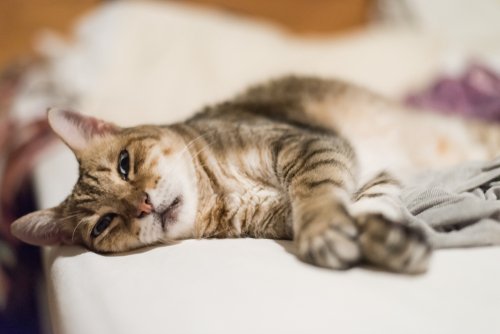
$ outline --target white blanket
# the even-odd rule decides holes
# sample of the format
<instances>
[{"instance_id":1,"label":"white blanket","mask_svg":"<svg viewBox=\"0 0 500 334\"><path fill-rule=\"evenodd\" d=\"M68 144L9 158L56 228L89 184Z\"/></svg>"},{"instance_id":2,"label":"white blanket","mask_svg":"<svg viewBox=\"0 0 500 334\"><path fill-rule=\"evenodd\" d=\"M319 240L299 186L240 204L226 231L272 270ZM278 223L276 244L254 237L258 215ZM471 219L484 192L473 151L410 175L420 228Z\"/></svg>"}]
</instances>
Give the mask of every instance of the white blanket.
<instances>
[{"instance_id":1,"label":"white blanket","mask_svg":"<svg viewBox=\"0 0 500 334\"><path fill-rule=\"evenodd\" d=\"M500 248L468 250L442 251L435 255L430 272L422 277L407 277L359 269L343 272L327 271L299 263L289 251L289 244L268 240L194 240L121 256L102 256L78 248L58 247L45 250L45 263L53 323L57 333L394 333L500 333L500 287ZM428 79L442 63L443 45L432 38L408 31L396 31L374 28L337 38L306 40L291 37L273 27L256 22L236 20L221 14L168 4L128 3L118 2L107 6L86 18L78 27L74 41L66 45L55 37L45 38L41 48L51 59L48 67L32 75L16 104L19 113L43 112L47 106L46 92L40 92L39 98L32 97L38 78L49 78L65 96L75 96L75 100L65 100L72 108L125 125L147 122L169 122L182 119L206 103L228 97L251 82L290 72L340 77L366 86L390 96L397 97ZM36 181L41 207L55 206L69 193L76 179L76 162L68 151L58 147L36 170Z\"/></svg>"}]
</instances>

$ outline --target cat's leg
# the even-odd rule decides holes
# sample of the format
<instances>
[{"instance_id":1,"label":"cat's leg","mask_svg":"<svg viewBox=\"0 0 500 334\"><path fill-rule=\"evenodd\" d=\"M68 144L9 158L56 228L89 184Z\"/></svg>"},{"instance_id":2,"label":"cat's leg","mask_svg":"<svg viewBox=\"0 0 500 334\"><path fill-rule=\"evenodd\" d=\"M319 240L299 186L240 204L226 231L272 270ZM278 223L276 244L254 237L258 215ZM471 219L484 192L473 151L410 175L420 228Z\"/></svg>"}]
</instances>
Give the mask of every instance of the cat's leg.
<instances>
[{"instance_id":1,"label":"cat's leg","mask_svg":"<svg viewBox=\"0 0 500 334\"><path fill-rule=\"evenodd\" d=\"M291 203L294 240L297 250L297 255L301 260L318 266L336 269L345 269L361 262L361 251L358 241L359 233L357 224L348 211L351 196L356 189L356 163L353 152L348 144L339 138L331 137L316 137L305 139L285 135L277 141L273 149L274 153L274 168L279 181L287 192Z\"/></svg>"},{"instance_id":2,"label":"cat's leg","mask_svg":"<svg viewBox=\"0 0 500 334\"><path fill-rule=\"evenodd\" d=\"M345 269L364 261L388 270L407 273L418 273L426 270L430 252L430 248L423 234L418 230L398 223L398 203L394 201L399 193L399 184L387 175L381 174L363 187L360 192L357 188L357 167L352 149L345 141L336 137L315 137L300 141L291 136L278 142L275 148L275 167L276 173L288 193L292 207L293 230L299 258L315 265L337 269Z\"/></svg>"},{"instance_id":3,"label":"cat's leg","mask_svg":"<svg viewBox=\"0 0 500 334\"><path fill-rule=\"evenodd\" d=\"M387 172L380 172L361 186L359 190L356 192L349 210L356 219L360 233L359 242L364 261L369 264L397 272L417 273L424 272L427 268L431 252L431 247L424 232L414 227L409 226L402 223L402 204L400 198L401 182Z\"/></svg>"}]
</instances>

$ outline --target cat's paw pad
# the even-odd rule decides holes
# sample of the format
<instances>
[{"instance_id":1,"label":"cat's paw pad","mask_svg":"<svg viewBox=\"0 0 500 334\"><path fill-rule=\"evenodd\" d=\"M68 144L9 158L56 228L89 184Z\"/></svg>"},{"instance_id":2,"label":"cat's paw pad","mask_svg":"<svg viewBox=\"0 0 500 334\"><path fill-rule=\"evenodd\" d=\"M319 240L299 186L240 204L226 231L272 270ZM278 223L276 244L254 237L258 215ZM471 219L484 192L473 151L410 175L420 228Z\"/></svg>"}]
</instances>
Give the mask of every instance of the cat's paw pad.
<instances>
[{"instance_id":1,"label":"cat's paw pad","mask_svg":"<svg viewBox=\"0 0 500 334\"><path fill-rule=\"evenodd\" d=\"M366 215L358 219L362 231L359 238L360 245L362 250L364 259L370 264L395 272L413 274L424 273L427 269L432 251L431 247L422 231L409 226L393 222L380 215Z\"/></svg>"},{"instance_id":2,"label":"cat's paw pad","mask_svg":"<svg viewBox=\"0 0 500 334\"><path fill-rule=\"evenodd\" d=\"M350 268L359 262L361 258L361 251L357 239L357 230L353 222L331 223L325 222L323 223L317 223L312 227L301 232L297 239L298 251L298 255L301 260L318 266L335 269L346 269Z\"/></svg>"}]
</instances>

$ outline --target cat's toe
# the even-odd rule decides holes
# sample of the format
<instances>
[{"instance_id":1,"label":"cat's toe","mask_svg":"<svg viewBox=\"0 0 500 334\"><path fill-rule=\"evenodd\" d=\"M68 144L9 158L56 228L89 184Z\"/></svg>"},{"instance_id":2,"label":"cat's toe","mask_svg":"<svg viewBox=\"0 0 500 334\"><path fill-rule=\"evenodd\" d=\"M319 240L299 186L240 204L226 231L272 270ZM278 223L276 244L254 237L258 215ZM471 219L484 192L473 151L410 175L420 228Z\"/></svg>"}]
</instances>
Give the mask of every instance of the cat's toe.
<instances>
[{"instance_id":1,"label":"cat's toe","mask_svg":"<svg viewBox=\"0 0 500 334\"><path fill-rule=\"evenodd\" d=\"M427 269L432 251L431 247L422 231L408 226L393 222L380 215L368 215L358 219L361 226L361 233L359 240L364 259L368 263L391 271L412 274L424 273Z\"/></svg>"},{"instance_id":2,"label":"cat's toe","mask_svg":"<svg viewBox=\"0 0 500 334\"><path fill-rule=\"evenodd\" d=\"M350 231L339 227L338 225L325 223L323 228L318 229L317 227L312 231L302 233L298 239L298 257L304 261L318 266L335 269L347 269L360 262L361 256L361 251L356 238Z\"/></svg>"}]
</instances>

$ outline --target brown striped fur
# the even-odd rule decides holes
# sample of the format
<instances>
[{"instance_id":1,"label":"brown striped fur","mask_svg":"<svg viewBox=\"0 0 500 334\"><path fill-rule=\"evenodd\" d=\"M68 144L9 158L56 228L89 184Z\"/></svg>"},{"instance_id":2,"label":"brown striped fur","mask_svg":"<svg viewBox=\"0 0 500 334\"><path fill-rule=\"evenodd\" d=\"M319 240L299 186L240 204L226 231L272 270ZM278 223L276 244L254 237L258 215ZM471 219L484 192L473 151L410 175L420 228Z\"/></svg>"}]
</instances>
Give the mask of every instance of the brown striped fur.
<instances>
[{"instance_id":1,"label":"brown striped fur","mask_svg":"<svg viewBox=\"0 0 500 334\"><path fill-rule=\"evenodd\" d=\"M288 77L254 87L230 101L207 108L184 122L167 126L143 126L124 128L71 112L55 110L49 112L49 120L54 129L74 152L80 164L80 176L71 194L58 207L30 214L15 222L11 231L24 241L40 245L60 243L83 245L98 252L117 252L176 239L246 237L296 240L298 258L316 265L341 270L363 262L392 271L414 273L425 271L431 251L422 232L399 223L398 192L407 174L423 168L444 166L472 158L489 158L498 153L498 129L492 126L406 110L360 88L337 81L308 78ZM128 176L119 173L120 157L125 149L130 160ZM97 234L96 227L105 215L112 213L111 223Z\"/></svg>"}]
</instances>

